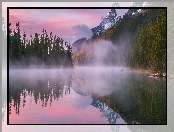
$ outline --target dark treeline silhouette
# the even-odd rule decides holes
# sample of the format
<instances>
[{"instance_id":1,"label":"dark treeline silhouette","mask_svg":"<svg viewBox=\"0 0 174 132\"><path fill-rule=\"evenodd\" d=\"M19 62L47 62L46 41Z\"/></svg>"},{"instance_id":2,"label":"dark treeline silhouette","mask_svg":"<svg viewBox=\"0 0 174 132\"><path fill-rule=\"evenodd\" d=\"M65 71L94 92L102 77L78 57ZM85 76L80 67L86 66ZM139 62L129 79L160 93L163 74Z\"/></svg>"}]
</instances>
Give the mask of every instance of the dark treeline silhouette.
<instances>
[{"instance_id":1,"label":"dark treeline silhouette","mask_svg":"<svg viewBox=\"0 0 174 132\"><path fill-rule=\"evenodd\" d=\"M11 114L12 109L16 108L15 109L15 113L19 115L21 106L22 107L25 107L26 104L33 103L40 105L43 108L49 106L51 106L52 102L55 101L64 96L70 94L70 87L72 87L72 83L71 78L72 80L72 74L69 72L67 72L71 74L67 74L66 72L63 72L67 75L63 76L55 71L53 72L56 72L56 75L52 77L53 76L48 76L49 73L37 73L40 77L36 79L32 79L35 78L30 76L31 75L26 76L25 77L26 73L19 73L13 74L13 79L12 77L9 81L9 114ZM20 76L16 76L16 74L20 74ZM27 99L28 96L31 99ZM35 108L30 108L33 109Z\"/></svg>"},{"instance_id":2,"label":"dark treeline silhouette","mask_svg":"<svg viewBox=\"0 0 174 132\"><path fill-rule=\"evenodd\" d=\"M67 67L71 67L73 66L71 56L72 58L72 48L70 44L66 42L61 38L60 39L57 35L53 36L52 32L48 35L46 30L43 29L42 34L35 33L34 39L30 33L30 40L28 40L25 32L23 33L23 37L21 37L20 24L18 23L20 22L16 23L16 30L15 28L13 32L10 27L12 23L9 23L9 64L10 68L15 67L13 68L32 67L43 67L41 68L47 67L51 68L52 67L62 67L60 66Z\"/></svg>"}]
</instances>

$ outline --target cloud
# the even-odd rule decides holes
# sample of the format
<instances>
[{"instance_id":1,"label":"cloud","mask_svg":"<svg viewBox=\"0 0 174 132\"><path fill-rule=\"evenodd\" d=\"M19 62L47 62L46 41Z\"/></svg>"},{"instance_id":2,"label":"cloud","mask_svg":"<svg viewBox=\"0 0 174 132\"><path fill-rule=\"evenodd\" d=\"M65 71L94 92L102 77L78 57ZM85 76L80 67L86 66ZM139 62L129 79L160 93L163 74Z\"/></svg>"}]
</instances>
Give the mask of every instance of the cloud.
<instances>
[{"instance_id":1,"label":"cloud","mask_svg":"<svg viewBox=\"0 0 174 132\"><path fill-rule=\"evenodd\" d=\"M67 42L72 43L78 39L83 37L90 38L92 35L91 28L93 28L99 25L101 21L101 16L105 16L110 10L110 9L68 9L53 9L49 10L43 9L26 9L22 10L18 9L10 9L9 15L9 19L11 23L12 23L11 28L15 28L15 23L20 21L20 25L21 33L25 32L27 34L27 38L30 39L30 32L33 36L35 32L41 34L43 28L47 30L48 34L51 32L55 35L56 35L62 38ZM5 13L5 10L3 10L3 13Z\"/></svg>"},{"instance_id":2,"label":"cloud","mask_svg":"<svg viewBox=\"0 0 174 132\"><path fill-rule=\"evenodd\" d=\"M77 24L79 25L72 26L73 31L73 35L74 35L76 39L85 38L83 37L87 38L91 38L92 34L92 32L90 28L86 25L84 24L79 24L81 25Z\"/></svg>"}]
</instances>

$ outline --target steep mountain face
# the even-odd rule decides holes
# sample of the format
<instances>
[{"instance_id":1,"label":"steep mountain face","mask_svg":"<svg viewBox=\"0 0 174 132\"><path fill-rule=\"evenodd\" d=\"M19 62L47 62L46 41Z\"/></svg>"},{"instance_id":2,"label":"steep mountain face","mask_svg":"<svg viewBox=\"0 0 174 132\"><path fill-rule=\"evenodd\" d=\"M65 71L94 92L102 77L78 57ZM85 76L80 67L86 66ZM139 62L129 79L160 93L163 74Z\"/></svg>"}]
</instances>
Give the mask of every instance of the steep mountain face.
<instances>
[{"instance_id":1,"label":"steep mountain face","mask_svg":"<svg viewBox=\"0 0 174 132\"><path fill-rule=\"evenodd\" d=\"M87 41L87 38L82 38L80 39L79 39L72 44L72 53L76 53L76 52L80 51L83 45L83 43Z\"/></svg>"},{"instance_id":2,"label":"steep mountain face","mask_svg":"<svg viewBox=\"0 0 174 132\"><path fill-rule=\"evenodd\" d=\"M130 50L132 46L132 44L135 40L136 39L142 25L146 26L147 25L152 21L152 22L156 21L157 16L158 12L158 9L140 9L142 10L135 9L137 10L130 9L124 16L118 20L117 22L118 18L115 10L112 10L100 24L99 26L92 29L94 35L91 39L87 40L84 40L82 44L78 41L76 41L80 43L74 45L81 45L79 50L75 53L73 55L73 63L75 66L79 65L88 66L88 65L92 66L96 64L96 63L102 66L115 65L119 64L121 66L127 66L130 62L129 63L130 54ZM109 28L107 27L112 26ZM84 45L86 46L81 46Z\"/></svg>"},{"instance_id":3,"label":"steep mountain face","mask_svg":"<svg viewBox=\"0 0 174 132\"><path fill-rule=\"evenodd\" d=\"M92 38L90 39L93 39L100 35L101 34L105 32L117 22L119 21L121 17L119 15L118 17L115 9L111 9L111 10L102 21L99 26L95 27L91 29L93 34ZM81 38L77 40L73 43L72 47L73 51L73 53L75 53L85 48L85 43L87 43L87 38Z\"/></svg>"},{"instance_id":4,"label":"steep mountain face","mask_svg":"<svg viewBox=\"0 0 174 132\"><path fill-rule=\"evenodd\" d=\"M91 29L93 34L92 38L95 38L101 34L105 32L117 22L119 21L121 17L119 15L118 17L115 9L111 9L111 10L102 21L99 26L95 27ZM79 39L72 44L73 53L75 53L81 50L82 49L86 48L85 44L87 43L87 38L81 38Z\"/></svg>"},{"instance_id":5,"label":"steep mountain face","mask_svg":"<svg viewBox=\"0 0 174 132\"><path fill-rule=\"evenodd\" d=\"M73 61L74 65L86 65L89 61L91 64L95 63L96 60L93 59L92 55L94 55L94 46L95 48L94 39L95 41L97 37L104 33L111 27L121 19L121 18L119 15L118 17L115 9L111 9L111 10L102 21L99 26L95 27L91 29L93 34L92 38L90 39L85 38L81 38L74 42L72 45Z\"/></svg>"},{"instance_id":6,"label":"steep mountain face","mask_svg":"<svg viewBox=\"0 0 174 132\"><path fill-rule=\"evenodd\" d=\"M93 37L95 38L95 37L100 35L100 34L104 32L109 28L113 26L116 22L120 20L121 17L119 15L118 17L115 9L111 9L111 10L102 21L99 26L95 27L91 29L93 33Z\"/></svg>"}]
</instances>

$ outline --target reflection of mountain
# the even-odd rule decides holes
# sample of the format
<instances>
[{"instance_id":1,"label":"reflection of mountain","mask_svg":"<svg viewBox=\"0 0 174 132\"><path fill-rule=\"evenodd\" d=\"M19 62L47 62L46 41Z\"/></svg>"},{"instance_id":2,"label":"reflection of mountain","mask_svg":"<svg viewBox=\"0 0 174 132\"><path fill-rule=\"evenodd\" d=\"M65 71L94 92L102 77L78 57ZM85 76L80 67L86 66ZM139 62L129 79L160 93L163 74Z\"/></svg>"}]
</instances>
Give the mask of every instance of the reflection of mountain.
<instances>
[{"instance_id":1,"label":"reflection of mountain","mask_svg":"<svg viewBox=\"0 0 174 132\"><path fill-rule=\"evenodd\" d=\"M60 72L57 72L57 74L54 70L53 73L49 73L49 72L44 74L40 72L41 73L35 73L33 72L34 75L32 76L26 76L26 73L24 72L15 72L10 75L9 86L9 115L11 112L12 107L14 107L17 115L18 114L19 115L20 110L19 110L21 106L24 107L25 107L26 101L27 96L31 98L30 100L30 104L32 102L32 98L33 98L35 103L37 104L41 102L42 108L47 106L50 105L50 107L53 100L57 100L61 97L63 97L63 95L70 94L71 80L71 73L70 71L67 75L65 72L65 75ZM22 104L20 104L21 102L22 100ZM54 72L54 76L53 74Z\"/></svg>"},{"instance_id":2,"label":"reflection of mountain","mask_svg":"<svg viewBox=\"0 0 174 132\"><path fill-rule=\"evenodd\" d=\"M94 96L93 98L92 94L93 95L94 92L98 92L93 89L97 88L98 90L101 89L105 89L105 86L104 88L100 87L99 89L95 83L99 83L95 81L97 80L95 79L101 78L101 80L104 79L103 81L107 78L103 77L106 76L106 73L102 73L98 75L100 76L96 78L95 73L96 72L92 72L94 76L93 76L94 78L88 74L88 75L83 72L73 72L73 76L72 87L73 85L72 89L78 94L84 96L92 96L92 97L93 101L92 101L91 105L99 109L102 114L103 117L107 118L110 124L116 124L117 119L120 118L120 115L119 115L114 111L105 103L101 101ZM101 90L98 94L103 93ZM102 76L103 78L100 77ZM106 83L108 82L103 82ZM93 90L95 91L92 91Z\"/></svg>"},{"instance_id":3,"label":"reflection of mountain","mask_svg":"<svg viewBox=\"0 0 174 132\"><path fill-rule=\"evenodd\" d=\"M78 72L73 72L73 73L72 77L74 81L72 83L72 87L73 85L72 89L78 94L84 96L89 96L89 89L91 86L89 80L86 79L85 76L82 75L82 77L80 73L79 75ZM85 88L85 89L82 88L86 87Z\"/></svg>"},{"instance_id":4,"label":"reflection of mountain","mask_svg":"<svg viewBox=\"0 0 174 132\"><path fill-rule=\"evenodd\" d=\"M139 75L132 74L125 80L123 80L124 84L122 88L123 89L119 89L116 91L112 92L112 94L108 96L104 96L102 97L97 96L97 98L104 102L116 112L129 124L166 124L166 95L166 86L165 82L163 82L156 80L151 80L147 77L142 75L137 76Z\"/></svg>"},{"instance_id":5,"label":"reflection of mountain","mask_svg":"<svg viewBox=\"0 0 174 132\"><path fill-rule=\"evenodd\" d=\"M89 96L89 93L87 92L85 92L81 90L77 87L73 88L74 91L75 92L80 95L83 96Z\"/></svg>"},{"instance_id":6,"label":"reflection of mountain","mask_svg":"<svg viewBox=\"0 0 174 132\"><path fill-rule=\"evenodd\" d=\"M32 99L37 104L42 106L42 108L52 104L53 101L58 99L64 95L70 94L70 86L77 93L84 96L91 96L93 100L92 105L95 107L99 108L102 113L108 120L112 124L119 122L115 122L120 119L119 116L128 124L166 124L166 83L161 80L153 79L149 78L147 75L141 74L131 71L122 71L118 68L99 68L95 69L85 68L75 68L72 73L65 70L59 72L51 71L53 72L48 71L43 73L41 72L32 71L32 75L27 72L19 72L21 71L10 72L9 89L9 114L15 108L16 114L19 114L20 108L23 107L27 108L26 104L32 103ZM31 100L29 99L31 96Z\"/></svg>"},{"instance_id":7,"label":"reflection of mountain","mask_svg":"<svg viewBox=\"0 0 174 132\"><path fill-rule=\"evenodd\" d=\"M102 112L102 115L106 118L107 118L110 124L118 124L117 121L118 117L119 119L120 117L121 116L114 111L106 104L103 102L102 102L98 99L94 97L93 100L94 101L90 104L93 105L95 107L100 109L100 112Z\"/></svg>"},{"instance_id":8,"label":"reflection of mountain","mask_svg":"<svg viewBox=\"0 0 174 132\"><path fill-rule=\"evenodd\" d=\"M78 89L83 93L88 93L90 94L97 93L97 94L102 96L111 94L112 92L116 85L118 89L123 84L119 83L123 80L120 79L125 79L126 75L123 75L121 71L120 72L120 68L114 70L116 71L114 73L111 68L105 68L101 69L97 68L77 68L77 71L76 68L73 72L73 76L72 74L73 82L72 80L73 85L72 89ZM122 78L118 78L119 74ZM117 78L117 80L113 80L113 78Z\"/></svg>"},{"instance_id":9,"label":"reflection of mountain","mask_svg":"<svg viewBox=\"0 0 174 132\"><path fill-rule=\"evenodd\" d=\"M130 71L124 71L124 73L117 69L112 70L110 68L106 69L97 70L99 69L90 70L88 69L87 71L84 69L73 72L73 90L75 86L79 86L75 88L82 92L79 93L89 93L89 95L94 95L91 97L95 97L94 102L93 100L93 105L100 109L104 111L104 104L111 108L110 113L112 113L112 110L120 115L125 122L129 124L166 124L166 83L161 80L153 79L150 78L146 75ZM111 119L111 124L113 119L117 117L113 115L106 116Z\"/></svg>"}]
</instances>

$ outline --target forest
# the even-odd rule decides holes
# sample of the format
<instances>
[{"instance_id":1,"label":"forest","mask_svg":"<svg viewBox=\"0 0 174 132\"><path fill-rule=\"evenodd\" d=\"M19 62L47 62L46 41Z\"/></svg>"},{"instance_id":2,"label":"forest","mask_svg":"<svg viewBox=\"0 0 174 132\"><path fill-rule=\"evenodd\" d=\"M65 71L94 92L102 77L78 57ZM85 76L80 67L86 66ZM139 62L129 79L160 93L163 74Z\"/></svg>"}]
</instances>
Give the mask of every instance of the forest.
<instances>
[{"instance_id":1,"label":"forest","mask_svg":"<svg viewBox=\"0 0 174 132\"><path fill-rule=\"evenodd\" d=\"M164 7L164 9L143 9L138 13L134 15L127 13L117 22L105 32L96 37L91 39L92 43L89 44L89 40L82 42L91 45L85 48L87 49L82 49L78 52L73 54L73 61L77 65L88 65L89 59L91 63L92 62L96 62L92 56L96 50L94 45L99 41L104 40L105 42L109 41L113 43L116 48L115 52L113 52L113 47L110 48L108 52L109 56L107 61L103 61L102 65L106 65L106 63L109 60L113 62L117 62L117 65L125 66L134 69L149 70L147 71L153 72L166 73L166 64L167 56L166 58L167 50L167 11ZM123 60L120 63L119 60ZM131 9L127 11L130 12ZM101 46L97 47L100 48Z\"/></svg>"},{"instance_id":2,"label":"forest","mask_svg":"<svg viewBox=\"0 0 174 132\"><path fill-rule=\"evenodd\" d=\"M13 32L10 27L12 23L9 23L9 40L8 38L9 44L9 67L12 68L46 68L67 67L71 67L73 66L71 56L72 58L72 48L70 43L64 42L64 40L55 35L54 37L52 32L48 35L46 30L43 29L42 34L35 33L34 39L33 37L32 39L32 34L30 34L30 40L28 40L25 32L23 33L23 37L21 37L20 24L18 23L20 22L16 23L16 30L15 28Z\"/></svg>"},{"instance_id":3,"label":"forest","mask_svg":"<svg viewBox=\"0 0 174 132\"><path fill-rule=\"evenodd\" d=\"M89 39L88 40L84 39L82 44L79 45L84 49L79 48L77 52L72 54L72 49L72 45L66 42L61 38L57 36L52 34L52 31L49 35L45 29L43 29L41 34L35 33L34 39L30 33L30 39L28 39L26 33L24 32L21 38L20 24L16 22L16 27L13 31L10 27L12 23L9 23L9 33L8 38L9 54L9 64L10 68L31 68L35 67L40 68L50 68L69 67L73 67L73 65L79 66L83 65L87 66L92 65L97 62L95 58L97 54L97 58L101 58L102 55L106 55L102 61L100 59L100 63L105 66L111 64L117 66L117 63L120 63L125 66L136 69L141 69L148 70L153 72L166 73L167 34L167 18L167 11L164 7L164 9L142 9L141 12L134 15L126 13L122 18L105 32L97 37ZM112 42L116 48L110 47L108 46L109 53L104 53L105 44L110 45L108 41ZM105 40L100 44L99 40ZM79 44L77 42L76 48ZM98 43L99 47L95 44ZM127 11L130 12L131 9ZM103 46L104 48L100 48ZM120 60L120 56L122 57ZM75 51L77 50L73 49Z\"/></svg>"},{"instance_id":4,"label":"forest","mask_svg":"<svg viewBox=\"0 0 174 132\"><path fill-rule=\"evenodd\" d=\"M159 72L166 72L166 65L167 55L166 57L167 51L167 32L166 27L167 29L166 14L167 16L166 11L165 9L159 9L158 12L157 17L155 22L149 21L151 22L147 24L149 25L142 25L140 28L139 34L138 35L134 42L133 42L130 55L130 60L129 64L131 67L135 67L145 69L151 69L152 71Z\"/></svg>"}]
</instances>

